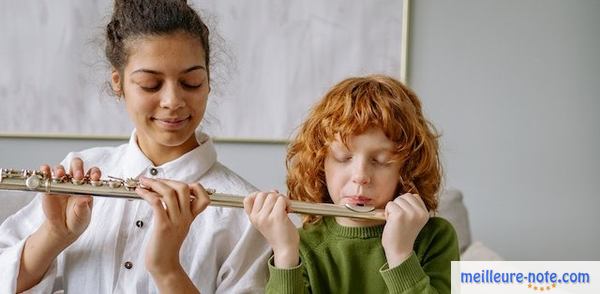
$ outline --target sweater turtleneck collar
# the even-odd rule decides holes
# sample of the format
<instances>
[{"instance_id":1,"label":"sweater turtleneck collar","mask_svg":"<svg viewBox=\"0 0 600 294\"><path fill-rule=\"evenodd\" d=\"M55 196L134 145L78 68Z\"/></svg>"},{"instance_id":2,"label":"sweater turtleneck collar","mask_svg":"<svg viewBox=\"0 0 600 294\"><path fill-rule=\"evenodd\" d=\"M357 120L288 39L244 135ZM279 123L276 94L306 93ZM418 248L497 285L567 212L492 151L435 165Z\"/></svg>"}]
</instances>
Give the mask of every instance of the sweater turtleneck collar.
<instances>
[{"instance_id":1,"label":"sweater turtleneck collar","mask_svg":"<svg viewBox=\"0 0 600 294\"><path fill-rule=\"evenodd\" d=\"M334 234L346 238L362 239L375 238L379 238L382 236L384 225L380 225L361 227L353 227L343 226L337 223L334 217L322 217L328 230L329 231Z\"/></svg>"}]
</instances>

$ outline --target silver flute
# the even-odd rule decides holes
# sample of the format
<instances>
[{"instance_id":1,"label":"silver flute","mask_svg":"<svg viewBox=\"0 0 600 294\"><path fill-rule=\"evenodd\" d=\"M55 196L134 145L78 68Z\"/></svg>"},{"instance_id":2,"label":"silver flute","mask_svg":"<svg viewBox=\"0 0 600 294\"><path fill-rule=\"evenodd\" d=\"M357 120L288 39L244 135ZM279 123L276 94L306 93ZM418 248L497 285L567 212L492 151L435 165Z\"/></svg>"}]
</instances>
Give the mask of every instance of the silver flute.
<instances>
[{"instance_id":1,"label":"silver flute","mask_svg":"<svg viewBox=\"0 0 600 294\"><path fill-rule=\"evenodd\" d=\"M82 195L127 199L142 199L135 192L136 188L141 186L138 180L131 178L124 179L112 177L101 180L91 180L87 175L80 181L68 175L59 178L45 175L42 171L9 169L0 168L0 190L26 191L59 194ZM291 200L287 211L291 213L354 218L360 219L386 221L383 210L368 206L347 204L339 205L324 203L313 203L301 201ZM218 193L213 189L205 188L210 198L210 205L224 207L243 208L243 202L244 196Z\"/></svg>"}]
</instances>

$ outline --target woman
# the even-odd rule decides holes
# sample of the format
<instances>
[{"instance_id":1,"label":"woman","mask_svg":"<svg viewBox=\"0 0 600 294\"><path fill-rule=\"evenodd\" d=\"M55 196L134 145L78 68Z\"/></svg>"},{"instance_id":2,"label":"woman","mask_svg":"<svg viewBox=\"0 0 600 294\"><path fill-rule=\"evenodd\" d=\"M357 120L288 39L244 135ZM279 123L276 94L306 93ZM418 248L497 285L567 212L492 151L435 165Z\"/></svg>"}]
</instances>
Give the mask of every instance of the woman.
<instances>
[{"instance_id":1,"label":"woman","mask_svg":"<svg viewBox=\"0 0 600 294\"><path fill-rule=\"evenodd\" d=\"M128 144L116 147L94 148L70 154L53 171L45 164L41 170L58 178L66 174L81 180L86 173L94 181L103 175L124 178L139 178L144 187L135 190L146 202L61 195L38 195L34 201L11 217L0 228L0 262L4 270L0 275L0 293L10 293L26 291L45 293L61 289L77 293L141 292L212 293L227 293L262 292L266 278L266 261L270 251L263 238L252 228L241 210L207 207L209 200L204 188L196 182L220 192L244 195L256 189L218 162L213 144L208 136L197 130L205 112L210 85L208 29L196 12L183 1L155 0L116 0L111 20L106 29L106 55L112 66L111 85L119 99L123 99L135 127Z\"/></svg>"}]
</instances>

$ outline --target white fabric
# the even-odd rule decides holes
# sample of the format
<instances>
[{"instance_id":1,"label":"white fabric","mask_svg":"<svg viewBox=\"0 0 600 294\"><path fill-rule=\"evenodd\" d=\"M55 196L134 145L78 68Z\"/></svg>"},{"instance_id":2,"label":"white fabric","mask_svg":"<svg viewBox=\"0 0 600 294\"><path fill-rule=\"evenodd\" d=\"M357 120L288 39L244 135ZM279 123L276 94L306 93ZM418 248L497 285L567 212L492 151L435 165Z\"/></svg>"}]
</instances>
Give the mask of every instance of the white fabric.
<instances>
[{"instance_id":1,"label":"white fabric","mask_svg":"<svg viewBox=\"0 0 600 294\"><path fill-rule=\"evenodd\" d=\"M144 200L125 200L95 197L90 225L77 241L60 254L38 285L26 292L33 293L50 293L64 288L65 293L157 293L154 283L144 266L145 247L153 229L151 207ZM267 277L267 260L271 250L262 236L252 227L242 209L220 208L210 206L196 218L182 247L180 259L184 268L201 293L262 293ZM215 189L219 192L246 195L256 189L217 161L213 143L205 134L198 132L196 136L201 145L177 159L154 168L159 170L157 177L173 179L188 182L199 182L205 187ZM45 218L41 207L40 194L31 203L6 220L0 227L0 293L14 293L24 240L39 227ZM153 166L137 146L134 131L129 143L116 147L100 147L69 154L62 163L66 167L75 155L83 159L86 167L96 166L100 168L104 177L111 176L122 178L143 176L152 177L150 170ZM128 261L133 263L132 269L126 269L123 264ZM138 219L145 223L141 228L136 226Z\"/></svg>"},{"instance_id":2,"label":"white fabric","mask_svg":"<svg viewBox=\"0 0 600 294\"><path fill-rule=\"evenodd\" d=\"M504 259L494 251L490 249L479 241L474 241L461 255L461 261L501 261Z\"/></svg>"}]
</instances>

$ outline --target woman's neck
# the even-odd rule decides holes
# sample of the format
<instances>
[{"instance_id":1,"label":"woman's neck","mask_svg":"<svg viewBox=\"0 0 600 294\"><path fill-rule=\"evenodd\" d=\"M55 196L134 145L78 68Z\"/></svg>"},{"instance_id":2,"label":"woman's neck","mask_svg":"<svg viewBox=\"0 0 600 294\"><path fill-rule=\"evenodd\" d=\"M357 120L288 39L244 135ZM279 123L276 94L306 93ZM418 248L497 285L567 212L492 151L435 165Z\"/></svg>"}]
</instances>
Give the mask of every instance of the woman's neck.
<instances>
[{"instance_id":1,"label":"woman's neck","mask_svg":"<svg viewBox=\"0 0 600 294\"><path fill-rule=\"evenodd\" d=\"M176 146L169 146L160 144L156 142L148 143L141 140L137 138L137 143L140 149L153 164L154 166L158 166L176 159L187 153L200 145L193 134L187 141L180 145Z\"/></svg>"}]
</instances>

